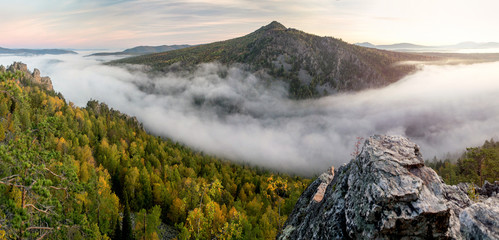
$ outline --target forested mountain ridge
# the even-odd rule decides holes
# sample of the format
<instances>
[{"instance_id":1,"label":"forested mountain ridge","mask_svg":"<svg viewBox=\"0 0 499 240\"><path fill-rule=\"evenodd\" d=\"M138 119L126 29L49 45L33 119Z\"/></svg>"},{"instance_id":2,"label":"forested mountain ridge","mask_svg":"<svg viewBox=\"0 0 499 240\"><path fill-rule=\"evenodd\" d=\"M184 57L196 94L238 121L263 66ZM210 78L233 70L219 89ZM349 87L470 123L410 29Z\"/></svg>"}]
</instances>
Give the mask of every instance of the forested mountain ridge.
<instances>
[{"instance_id":1,"label":"forested mountain ridge","mask_svg":"<svg viewBox=\"0 0 499 240\"><path fill-rule=\"evenodd\" d=\"M189 47L192 45L162 45L160 46L139 46L123 50L124 51L118 52L101 52L88 55L90 56L102 56L123 55L141 55L155 53L170 51Z\"/></svg>"},{"instance_id":2,"label":"forested mountain ridge","mask_svg":"<svg viewBox=\"0 0 499 240\"><path fill-rule=\"evenodd\" d=\"M254 32L239 38L172 51L122 59L111 62L113 64L147 64L160 71L182 70L201 63L217 61L223 64L232 64L241 63L246 65L248 69L259 74L264 78L267 74L274 78L283 80L289 83L289 95L293 98L304 98L313 97L346 91L352 91L385 86L398 80L417 68L413 65L394 64L401 61L414 60L420 61L440 59L438 57L387 51L356 46L331 37L321 37L286 27L276 21L262 27Z\"/></svg>"},{"instance_id":3,"label":"forested mountain ridge","mask_svg":"<svg viewBox=\"0 0 499 240\"><path fill-rule=\"evenodd\" d=\"M157 229L161 223L177 228L179 239L274 239L297 199L309 181L301 178L271 173L245 166L238 165L199 153L179 144L148 134L136 119L109 108L106 104L90 101L84 109L67 102L63 97L27 78L23 72L9 68L0 68L0 239L158 239L163 233Z\"/></svg>"},{"instance_id":4,"label":"forested mountain ridge","mask_svg":"<svg viewBox=\"0 0 499 240\"><path fill-rule=\"evenodd\" d=\"M355 43L355 45L372 48L382 49L386 50L405 51L438 51L446 50L449 51L460 49L491 49L499 47L499 43L495 42L487 42L483 43L471 42L463 42L451 45L434 45L436 46L421 45L410 43L399 43L384 45L375 45L368 42L364 42L360 43Z\"/></svg>"},{"instance_id":5,"label":"forested mountain ridge","mask_svg":"<svg viewBox=\"0 0 499 240\"><path fill-rule=\"evenodd\" d=\"M47 54L51 55L70 54L78 54L75 52L70 50L58 49L14 49L4 48L0 47L0 54L25 54L42 55Z\"/></svg>"}]
</instances>

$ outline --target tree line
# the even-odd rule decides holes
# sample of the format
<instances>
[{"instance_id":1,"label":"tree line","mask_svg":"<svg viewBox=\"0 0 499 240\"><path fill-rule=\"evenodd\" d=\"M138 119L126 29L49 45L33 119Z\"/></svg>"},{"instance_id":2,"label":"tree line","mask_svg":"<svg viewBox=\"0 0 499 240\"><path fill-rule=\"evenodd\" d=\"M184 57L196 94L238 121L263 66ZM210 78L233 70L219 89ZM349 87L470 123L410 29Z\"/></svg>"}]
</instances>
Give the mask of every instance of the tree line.
<instances>
[{"instance_id":1,"label":"tree line","mask_svg":"<svg viewBox=\"0 0 499 240\"><path fill-rule=\"evenodd\" d=\"M495 181L499 181L499 142L492 140L486 140L482 146L467 148L465 152L456 161L449 158L443 159L437 159L436 157L431 161L427 160L425 164L435 170L447 184L454 185L463 182L472 183L481 186L487 181L492 183Z\"/></svg>"}]
</instances>

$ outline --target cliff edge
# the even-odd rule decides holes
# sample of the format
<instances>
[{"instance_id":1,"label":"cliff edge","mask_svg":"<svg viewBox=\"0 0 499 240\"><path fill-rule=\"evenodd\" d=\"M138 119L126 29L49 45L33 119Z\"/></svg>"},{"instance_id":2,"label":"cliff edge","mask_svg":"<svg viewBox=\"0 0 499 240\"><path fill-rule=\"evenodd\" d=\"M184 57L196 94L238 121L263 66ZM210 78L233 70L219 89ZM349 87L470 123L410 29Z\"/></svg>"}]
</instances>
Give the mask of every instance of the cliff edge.
<instances>
[{"instance_id":1,"label":"cliff edge","mask_svg":"<svg viewBox=\"0 0 499 240\"><path fill-rule=\"evenodd\" d=\"M480 193L480 200L472 201L468 196L468 186L464 184L453 186L446 185L438 175L430 167L425 167L419 146L400 136L383 136L375 135L366 140L360 152L352 161L336 170L328 170L313 182L303 193L285 224L278 239L499 239L499 181L493 184L487 183L476 191Z\"/></svg>"}]
</instances>

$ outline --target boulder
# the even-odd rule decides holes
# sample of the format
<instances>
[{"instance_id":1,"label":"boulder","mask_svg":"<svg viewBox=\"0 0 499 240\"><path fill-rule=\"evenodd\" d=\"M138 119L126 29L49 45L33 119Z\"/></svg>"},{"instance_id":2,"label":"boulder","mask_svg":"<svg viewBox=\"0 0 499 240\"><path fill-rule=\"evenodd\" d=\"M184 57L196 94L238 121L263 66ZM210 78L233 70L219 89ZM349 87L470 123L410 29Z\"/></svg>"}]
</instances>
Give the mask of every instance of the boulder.
<instances>
[{"instance_id":1,"label":"boulder","mask_svg":"<svg viewBox=\"0 0 499 240\"><path fill-rule=\"evenodd\" d=\"M469 239L499 239L499 197L490 197L484 201L476 203L467 208L463 210L459 216L459 219L461 223L461 231L464 238Z\"/></svg>"},{"instance_id":2,"label":"boulder","mask_svg":"<svg viewBox=\"0 0 499 240\"><path fill-rule=\"evenodd\" d=\"M491 207L497 200L497 195L492 193L490 199L482 198L483 202L475 203L468 198L466 185L448 186L442 180L432 169L424 166L424 162L418 145L401 136L385 136L375 135L366 140L360 152L355 158L332 174L327 172L323 174L309 186L298 200L294 209L288 218L278 239L461 239L478 234L484 238L497 239L497 204ZM483 185L489 190L495 188ZM328 176L334 179L329 180Z\"/></svg>"}]
</instances>

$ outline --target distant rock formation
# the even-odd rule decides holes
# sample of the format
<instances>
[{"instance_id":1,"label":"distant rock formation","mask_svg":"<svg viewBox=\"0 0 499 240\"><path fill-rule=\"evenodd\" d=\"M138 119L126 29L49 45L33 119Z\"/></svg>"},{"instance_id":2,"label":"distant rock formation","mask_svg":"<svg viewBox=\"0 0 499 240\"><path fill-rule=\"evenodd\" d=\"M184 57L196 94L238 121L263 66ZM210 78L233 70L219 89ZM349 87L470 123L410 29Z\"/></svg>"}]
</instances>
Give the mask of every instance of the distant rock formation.
<instances>
[{"instance_id":1,"label":"distant rock formation","mask_svg":"<svg viewBox=\"0 0 499 240\"><path fill-rule=\"evenodd\" d=\"M22 80L26 82L36 84L41 86L47 90L49 91L53 91L53 86L50 78L48 77L41 77L40 75L40 71L36 68L35 67L32 73L28 70L28 69L27 65L23 63L19 62L15 62L11 65L10 65L6 70L4 66L0 66L0 72L3 72L8 71L14 73L17 71L19 71L23 73L23 79L18 79L17 78L18 82L22 82Z\"/></svg>"},{"instance_id":2,"label":"distant rock formation","mask_svg":"<svg viewBox=\"0 0 499 240\"><path fill-rule=\"evenodd\" d=\"M425 166L418 146L401 136L374 136L366 140L361 152L356 158L333 173L328 171L315 180L302 194L287 221L278 239L499 239L499 181L493 184L487 183L481 188L476 188L481 197L477 203L468 198L468 187L465 183L454 186L446 185L434 170ZM318 202L317 194L324 195ZM325 185L325 193L321 193Z\"/></svg>"}]
</instances>

